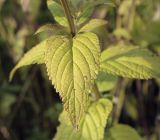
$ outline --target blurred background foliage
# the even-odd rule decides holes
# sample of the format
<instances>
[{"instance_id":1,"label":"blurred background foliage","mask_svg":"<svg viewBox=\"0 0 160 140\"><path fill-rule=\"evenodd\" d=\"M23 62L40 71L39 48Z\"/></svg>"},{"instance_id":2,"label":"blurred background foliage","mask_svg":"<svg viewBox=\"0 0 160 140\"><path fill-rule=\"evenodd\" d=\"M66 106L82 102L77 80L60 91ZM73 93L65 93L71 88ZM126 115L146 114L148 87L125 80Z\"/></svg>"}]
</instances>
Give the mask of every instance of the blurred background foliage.
<instances>
[{"instance_id":1,"label":"blurred background foliage","mask_svg":"<svg viewBox=\"0 0 160 140\"><path fill-rule=\"evenodd\" d=\"M34 34L37 28L42 25L48 23L55 22L47 8L46 4L46 0L0 0L0 140L49 140L55 135L58 124L58 116L62 109L62 105L59 97L54 88L48 80L44 66L33 66L19 70L11 83L8 82L9 73L13 67L22 56L28 50L45 37L46 35L42 34L35 36ZM105 97L112 99L114 106L112 116L112 120L115 124L120 123L127 124L135 128L142 137L146 140L160 140L160 79L148 80L149 81L124 79L110 75L100 73L96 81L99 89ZM105 18L108 22L106 31L102 28L99 35L101 37L102 49L112 46L123 44L127 45L131 44L136 46L147 47L152 51L160 55L160 0L115 0L116 4L116 7L106 6L97 6L94 11L92 18Z\"/></svg>"}]
</instances>

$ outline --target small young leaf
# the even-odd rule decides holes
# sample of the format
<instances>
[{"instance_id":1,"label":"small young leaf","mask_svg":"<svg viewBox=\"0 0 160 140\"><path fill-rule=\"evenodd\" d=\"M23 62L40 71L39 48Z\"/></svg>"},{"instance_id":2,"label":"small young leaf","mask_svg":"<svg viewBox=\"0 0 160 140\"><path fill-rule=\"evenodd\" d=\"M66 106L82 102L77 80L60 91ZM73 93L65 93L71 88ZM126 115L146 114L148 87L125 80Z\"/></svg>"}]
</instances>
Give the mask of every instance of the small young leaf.
<instances>
[{"instance_id":1,"label":"small young leaf","mask_svg":"<svg viewBox=\"0 0 160 140\"><path fill-rule=\"evenodd\" d=\"M52 14L54 18L59 24L64 26L68 26L68 22L65 16L64 11L61 5L56 2L52 0L47 0L48 9L49 9Z\"/></svg>"},{"instance_id":2,"label":"small young leaf","mask_svg":"<svg viewBox=\"0 0 160 140\"><path fill-rule=\"evenodd\" d=\"M110 128L108 133L105 138L105 140L129 140L127 139L132 140L142 140L136 131L132 128L126 125L122 125L120 124L118 125L113 126L115 127Z\"/></svg>"},{"instance_id":3,"label":"small young leaf","mask_svg":"<svg viewBox=\"0 0 160 140\"><path fill-rule=\"evenodd\" d=\"M75 7L73 8L77 8L78 5L79 7L80 2L84 0L70 0L71 4Z\"/></svg>"},{"instance_id":4,"label":"small young leaf","mask_svg":"<svg viewBox=\"0 0 160 140\"><path fill-rule=\"evenodd\" d=\"M47 68L48 74L51 81L52 79L52 84L54 84L56 89L60 94L64 103L65 110L69 113L69 116L71 121L74 126L78 126L81 119L84 114L84 113L88 107L88 96L91 91L92 86L94 83L94 78L95 80L99 69L100 51L99 41L97 36L93 33L82 33L84 34L79 34L74 37L73 40L69 37L65 36L58 36L54 38L54 37L48 40L47 43L48 48L45 55L45 61Z\"/></svg>"},{"instance_id":5,"label":"small young leaf","mask_svg":"<svg viewBox=\"0 0 160 140\"><path fill-rule=\"evenodd\" d=\"M106 20L98 19L93 19L91 20L85 25L81 28L79 32L91 32L97 29L98 28L105 26L107 23L107 21Z\"/></svg>"},{"instance_id":6,"label":"small young leaf","mask_svg":"<svg viewBox=\"0 0 160 140\"><path fill-rule=\"evenodd\" d=\"M45 32L52 35L56 35L59 34L57 35L62 34L69 33L67 30L67 28L58 24L47 24L45 25L44 25L39 28L38 29L35 33L35 35L40 33Z\"/></svg>"},{"instance_id":7,"label":"small young leaf","mask_svg":"<svg viewBox=\"0 0 160 140\"><path fill-rule=\"evenodd\" d=\"M78 22L78 24L85 23L83 22L87 21L92 14L95 7L99 5L104 5L102 4L108 5L115 6L115 0L107 0L109 1L105 0L98 0L94 1L90 1L86 3L85 4L83 8L83 10L78 19L79 19Z\"/></svg>"},{"instance_id":8,"label":"small young leaf","mask_svg":"<svg viewBox=\"0 0 160 140\"><path fill-rule=\"evenodd\" d=\"M44 63L44 59L46 48L46 40L42 42L34 47L25 54L18 63L12 70L10 74L10 79L9 77L10 81L11 81L17 69L18 69L25 66L33 64L40 64Z\"/></svg>"},{"instance_id":9,"label":"small young leaf","mask_svg":"<svg viewBox=\"0 0 160 140\"><path fill-rule=\"evenodd\" d=\"M79 130L77 131L73 128L70 122L67 118L66 112L64 112L60 115L60 119L59 119L61 124L60 125L58 128L57 133L54 139L55 140L102 140L104 136L104 131L107 121L109 115L112 109L112 104L109 100L105 99L100 99L100 100L91 104L88 110L88 111L82 120L80 126Z\"/></svg>"},{"instance_id":10,"label":"small young leaf","mask_svg":"<svg viewBox=\"0 0 160 140\"><path fill-rule=\"evenodd\" d=\"M88 20L91 16L93 12L94 8L92 7L91 7L84 9L84 10L78 18L78 23L79 25L87 21L88 21Z\"/></svg>"},{"instance_id":11,"label":"small young leaf","mask_svg":"<svg viewBox=\"0 0 160 140\"><path fill-rule=\"evenodd\" d=\"M160 76L160 70L159 72L160 66L160 57L155 55L145 48L131 46L127 46L121 45L123 46L115 46L108 49L103 52L101 56L101 69L105 72L115 75L121 76L124 77L140 79L146 79L155 78Z\"/></svg>"}]
</instances>

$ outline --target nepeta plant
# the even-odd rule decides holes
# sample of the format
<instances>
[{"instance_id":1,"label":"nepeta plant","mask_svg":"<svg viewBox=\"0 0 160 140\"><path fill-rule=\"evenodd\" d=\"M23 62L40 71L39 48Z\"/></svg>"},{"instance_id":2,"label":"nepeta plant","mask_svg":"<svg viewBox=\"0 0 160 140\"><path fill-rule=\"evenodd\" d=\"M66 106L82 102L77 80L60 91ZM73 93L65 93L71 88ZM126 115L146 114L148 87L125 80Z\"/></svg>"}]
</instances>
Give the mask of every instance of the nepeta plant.
<instances>
[{"instance_id":1,"label":"nepeta plant","mask_svg":"<svg viewBox=\"0 0 160 140\"><path fill-rule=\"evenodd\" d=\"M101 0L93 1L91 0L85 1L78 7L80 0L63 0L57 1L47 0L48 7L57 23L55 24L48 24L41 27L37 30L35 34L43 32L49 33L48 38L44 40L29 51L28 51L10 73L10 81L17 69L32 64L45 64L49 78L60 96L64 105L64 110L60 117L61 124L58 129L58 132L55 138L57 140L103 140L104 130L106 125L107 119L112 109L112 102L98 95L99 93L96 86L95 81L99 72L102 71L106 73L129 78L144 79L154 78L155 77L160 76L160 72L158 68L160 66L159 57L154 54L145 48L128 45L127 47L123 45L118 45L107 49L101 52L100 39L97 32L98 29L106 25L107 21L100 19L90 19L92 13L95 6L105 4L113 4L112 0ZM92 94L96 95L96 100L93 100ZM75 126L80 131L74 131ZM139 139L136 135L134 140Z\"/></svg>"}]
</instances>

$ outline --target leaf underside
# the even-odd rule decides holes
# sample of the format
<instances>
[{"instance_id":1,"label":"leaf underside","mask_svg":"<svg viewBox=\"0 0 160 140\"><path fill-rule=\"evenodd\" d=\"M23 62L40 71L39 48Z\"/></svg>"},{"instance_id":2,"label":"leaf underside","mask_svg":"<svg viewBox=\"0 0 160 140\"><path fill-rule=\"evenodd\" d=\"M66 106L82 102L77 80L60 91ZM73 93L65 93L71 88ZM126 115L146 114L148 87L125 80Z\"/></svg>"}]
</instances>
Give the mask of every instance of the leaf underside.
<instances>
[{"instance_id":1,"label":"leaf underside","mask_svg":"<svg viewBox=\"0 0 160 140\"><path fill-rule=\"evenodd\" d=\"M45 55L45 62L46 64L49 77L56 89L59 93L61 97L64 104L64 108L68 113L71 121L74 126L78 126L78 125L88 106L88 96L91 91L93 85L97 75L99 68L100 51L99 42L97 36L93 33L86 33L82 34L78 34L73 40L69 37L65 36L59 36L48 39L47 44L47 48L48 48Z\"/></svg>"},{"instance_id":2,"label":"leaf underside","mask_svg":"<svg viewBox=\"0 0 160 140\"><path fill-rule=\"evenodd\" d=\"M35 33L35 35L40 33L45 32L52 35L63 34L67 33L67 28L58 24L46 24L42 26L38 28L38 29Z\"/></svg>"},{"instance_id":3,"label":"leaf underside","mask_svg":"<svg viewBox=\"0 0 160 140\"><path fill-rule=\"evenodd\" d=\"M111 74L129 78L142 79L148 79L158 77L160 76L160 70L159 72L160 64L160 57L156 56L148 50L146 48L131 46L114 46L104 51L101 56L101 66L100 66L103 71Z\"/></svg>"},{"instance_id":4,"label":"leaf underside","mask_svg":"<svg viewBox=\"0 0 160 140\"><path fill-rule=\"evenodd\" d=\"M100 99L99 101L95 102L89 107L88 111L85 116L81 122L79 130L75 130L72 126L70 122L67 118L66 112L64 110L63 112L60 116L60 125L58 128L57 133L54 139L55 140L102 140L104 136L104 131L108 117L112 109L112 104L109 100L105 99Z\"/></svg>"},{"instance_id":5,"label":"leaf underside","mask_svg":"<svg viewBox=\"0 0 160 140\"><path fill-rule=\"evenodd\" d=\"M97 77L96 81L97 87L98 85L98 90L101 92L106 92L112 90L115 86L118 78L116 77L118 76L114 76L109 74L105 72L102 72L100 71Z\"/></svg>"}]
</instances>

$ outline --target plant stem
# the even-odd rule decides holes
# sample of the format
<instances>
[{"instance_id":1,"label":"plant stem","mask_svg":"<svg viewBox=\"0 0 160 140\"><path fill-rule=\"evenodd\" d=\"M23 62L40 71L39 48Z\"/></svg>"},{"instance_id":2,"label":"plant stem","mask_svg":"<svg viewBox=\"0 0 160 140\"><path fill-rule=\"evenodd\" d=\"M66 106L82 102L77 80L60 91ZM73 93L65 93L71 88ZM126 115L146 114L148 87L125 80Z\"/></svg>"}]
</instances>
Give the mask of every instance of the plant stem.
<instances>
[{"instance_id":1,"label":"plant stem","mask_svg":"<svg viewBox=\"0 0 160 140\"><path fill-rule=\"evenodd\" d=\"M114 96L113 94L113 111L112 113L113 123L116 124L120 121L119 120L122 110L124 103L124 102L126 95L125 91L128 84L129 84L129 80L127 79L125 79L119 78L117 84L117 85L114 91L113 92Z\"/></svg>"},{"instance_id":2,"label":"plant stem","mask_svg":"<svg viewBox=\"0 0 160 140\"><path fill-rule=\"evenodd\" d=\"M144 130L145 135L146 135L148 140L149 140L149 132L147 123L146 118L146 113L145 115L146 111L144 105L144 98L142 94L143 93L142 90L142 86L143 86L141 81L139 80L137 80L136 83L136 89L137 91L136 92L139 106L138 110L139 114L139 119L142 126Z\"/></svg>"},{"instance_id":3,"label":"plant stem","mask_svg":"<svg viewBox=\"0 0 160 140\"><path fill-rule=\"evenodd\" d=\"M76 28L74 22L74 21L71 14L67 0L60 0L64 10L64 12L68 21L70 29L72 36L75 36L76 32Z\"/></svg>"},{"instance_id":4,"label":"plant stem","mask_svg":"<svg viewBox=\"0 0 160 140\"><path fill-rule=\"evenodd\" d=\"M127 21L126 22L126 26L125 24L126 28L127 29L130 31L132 28L134 22L135 8L136 0L132 0L128 13Z\"/></svg>"},{"instance_id":5,"label":"plant stem","mask_svg":"<svg viewBox=\"0 0 160 140\"><path fill-rule=\"evenodd\" d=\"M92 88L93 94L92 95L95 101L96 99L96 101L99 100L101 97L101 93L100 93L96 84L94 84L93 89Z\"/></svg>"}]
</instances>

